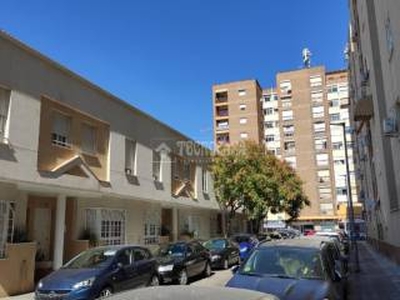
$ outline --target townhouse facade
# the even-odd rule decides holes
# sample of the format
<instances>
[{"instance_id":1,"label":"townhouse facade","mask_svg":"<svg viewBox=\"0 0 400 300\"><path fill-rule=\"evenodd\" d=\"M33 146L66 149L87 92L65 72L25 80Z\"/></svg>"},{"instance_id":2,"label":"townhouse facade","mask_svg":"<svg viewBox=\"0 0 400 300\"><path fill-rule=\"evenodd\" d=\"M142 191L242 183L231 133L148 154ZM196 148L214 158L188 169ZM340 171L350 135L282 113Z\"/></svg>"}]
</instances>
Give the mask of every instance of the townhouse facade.
<instances>
[{"instance_id":1,"label":"townhouse facade","mask_svg":"<svg viewBox=\"0 0 400 300\"><path fill-rule=\"evenodd\" d=\"M222 233L219 205L215 199L211 174L209 169L210 151L201 147L182 134L130 105L3 32L0 32L0 270L0 295L12 294L32 289L33 273L39 276L46 271L59 268L64 262L93 243L98 245L129 244L155 245L160 242L160 236L165 240L176 240L184 233L200 238L205 238ZM27 240L36 242L30 248L33 258L19 253L15 248L18 243Z\"/></svg>"},{"instance_id":2,"label":"townhouse facade","mask_svg":"<svg viewBox=\"0 0 400 300\"><path fill-rule=\"evenodd\" d=\"M365 204L365 217L369 240L379 250L398 263L400 263L400 235L398 231L400 224L400 156L399 132L400 108L400 87L399 83L400 57L399 51L400 47L400 2L395 0L378 0L365 1L349 0L350 18L349 44L350 96L350 111L351 119L356 129L356 157L358 169L356 171L360 189L360 197Z\"/></svg>"}]
</instances>

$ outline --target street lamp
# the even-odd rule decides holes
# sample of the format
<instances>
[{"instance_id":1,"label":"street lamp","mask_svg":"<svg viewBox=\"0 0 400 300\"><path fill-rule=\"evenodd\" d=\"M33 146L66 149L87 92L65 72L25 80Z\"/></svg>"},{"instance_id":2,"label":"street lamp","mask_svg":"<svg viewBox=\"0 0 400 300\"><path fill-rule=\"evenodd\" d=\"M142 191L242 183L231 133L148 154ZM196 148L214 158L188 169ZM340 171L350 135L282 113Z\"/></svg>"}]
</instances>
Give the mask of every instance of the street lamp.
<instances>
[{"instance_id":1,"label":"street lamp","mask_svg":"<svg viewBox=\"0 0 400 300\"><path fill-rule=\"evenodd\" d=\"M351 183L349 166L348 157L348 152L346 132L346 122L339 122L337 123L330 123L331 126L341 126L344 140L345 160L346 167L347 189L348 211L348 216L350 223L350 235L351 241L355 251L355 272L360 272L359 258L359 254L357 241L356 241L354 232L355 232L354 210L353 206L352 191Z\"/></svg>"}]
</instances>

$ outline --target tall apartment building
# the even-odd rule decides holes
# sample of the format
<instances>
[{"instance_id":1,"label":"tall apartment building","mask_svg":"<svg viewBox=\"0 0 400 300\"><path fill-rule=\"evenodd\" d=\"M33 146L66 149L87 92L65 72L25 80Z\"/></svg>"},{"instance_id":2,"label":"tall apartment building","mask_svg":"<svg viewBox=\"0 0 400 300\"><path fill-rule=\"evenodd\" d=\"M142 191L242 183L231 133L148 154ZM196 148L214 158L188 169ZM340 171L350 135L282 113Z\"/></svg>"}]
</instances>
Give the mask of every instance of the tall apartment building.
<instances>
[{"instance_id":1,"label":"tall apartment building","mask_svg":"<svg viewBox=\"0 0 400 300\"><path fill-rule=\"evenodd\" d=\"M333 221L346 218L347 198L348 193L346 171L343 130L341 126L330 124L345 123L351 181L351 189L353 201L357 202L357 195L352 150L352 132L349 125L348 100L348 80L346 71L327 72L324 67L316 67L278 73L276 79L277 88L264 89L262 93L262 105L264 120L262 127L264 134L264 141L268 150L275 154L278 158L285 159L298 173L304 182L304 189L311 202L311 206L303 210L297 224L305 227L318 226L325 221ZM239 83L234 82L219 86L233 86L237 87ZM281 215L276 218L281 219L285 217ZM217 92L214 88L214 98ZM219 121L215 119L217 126Z\"/></svg>"},{"instance_id":2,"label":"tall apartment building","mask_svg":"<svg viewBox=\"0 0 400 300\"><path fill-rule=\"evenodd\" d=\"M360 188L360 198L365 204L365 218L367 225L368 239L378 249L400 264L400 146L399 139L400 117L400 12L400 2L396 0L372 0L368 1L350 0L349 62L350 76L350 103L351 119L356 129L356 144L357 176Z\"/></svg>"},{"instance_id":3,"label":"tall apartment building","mask_svg":"<svg viewBox=\"0 0 400 300\"><path fill-rule=\"evenodd\" d=\"M262 89L257 80L245 80L231 83L213 85L213 92L214 129L214 142L216 146L226 143L233 144L246 140L252 140L258 143L262 143L264 136L263 127L263 116L261 104L262 94Z\"/></svg>"},{"instance_id":4,"label":"tall apartment building","mask_svg":"<svg viewBox=\"0 0 400 300\"><path fill-rule=\"evenodd\" d=\"M206 149L189 153L178 147L185 142L195 143L181 133L146 114L10 36L0 30L0 296L31 291L33 287L33 276L58 268L68 259L89 247L88 233L100 244L143 244L150 247L158 243L160 238L177 240L182 232L190 232L204 238L220 234L219 215L220 209L213 192L212 181L207 163L201 155ZM32 243L21 243L21 232L25 232Z\"/></svg>"}]
</instances>

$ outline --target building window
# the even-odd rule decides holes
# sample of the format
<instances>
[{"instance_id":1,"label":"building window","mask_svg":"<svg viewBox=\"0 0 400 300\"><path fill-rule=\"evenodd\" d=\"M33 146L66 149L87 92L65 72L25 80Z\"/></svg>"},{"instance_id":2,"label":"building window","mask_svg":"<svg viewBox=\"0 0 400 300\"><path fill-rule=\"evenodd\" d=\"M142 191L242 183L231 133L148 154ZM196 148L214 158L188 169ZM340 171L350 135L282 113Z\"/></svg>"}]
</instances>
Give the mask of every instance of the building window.
<instances>
[{"instance_id":1,"label":"building window","mask_svg":"<svg viewBox=\"0 0 400 300\"><path fill-rule=\"evenodd\" d=\"M318 122L314 123L314 132L317 133L325 132L325 122Z\"/></svg>"},{"instance_id":2,"label":"building window","mask_svg":"<svg viewBox=\"0 0 400 300\"><path fill-rule=\"evenodd\" d=\"M126 210L110 209L94 208L86 209L86 229L90 231L90 233L95 235L99 239L103 245L119 245L125 243L126 214Z\"/></svg>"},{"instance_id":3,"label":"building window","mask_svg":"<svg viewBox=\"0 0 400 300\"><path fill-rule=\"evenodd\" d=\"M265 140L267 142L273 142L275 140L275 136L273 135L266 135Z\"/></svg>"},{"instance_id":4,"label":"building window","mask_svg":"<svg viewBox=\"0 0 400 300\"><path fill-rule=\"evenodd\" d=\"M284 149L286 154L293 154L295 151L295 142L293 141L289 141L291 142L284 142Z\"/></svg>"},{"instance_id":5,"label":"building window","mask_svg":"<svg viewBox=\"0 0 400 300\"><path fill-rule=\"evenodd\" d=\"M343 142L339 141L340 142L333 142L332 144L332 148L335 150L342 150L343 148Z\"/></svg>"},{"instance_id":6,"label":"building window","mask_svg":"<svg viewBox=\"0 0 400 300\"><path fill-rule=\"evenodd\" d=\"M272 121L266 121L265 124L265 128L274 128L274 122Z\"/></svg>"},{"instance_id":7,"label":"building window","mask_svg":"<svg viewBox=\"0 0 400 300\"><path fill-rule=\"evenodd\" d=\"M240 133L240 137L243 139L247 139L248 138L248 134L249 133L244 132Z\"/></svg>"},{"instance_id":8,"label":"building window","mask_svg":"<svg viewBox=\"0 0 400 300\"><path fill-rule=\"evenodd\" d=\"M11 91L1 88L0 89L0 143L6 138L7 138L6 130L8 117L9 113L9 107Z\"/></svg>"},{"instance_id":9,"label":"building window","mask_svg":"<svg viewBox=\"0 0 400 300\"><path fill-rule=\"evenodd\" d=\"M83 152L91 154L95 154L96 152L96 128L88 124L83 124L82 127L82 140L81 144L82 150Z\"/></svg>"},{"instance_id":10,"label":"building window","mask_svg":"<svg viewBox=\"0 0 400 300\"><path fill-rule=\"evenodd\" d=\"M293 111L291 110L285 110L287 111L282 111L282 120L286 121L289 120L293 120Z\"/></svg>"},{"instance_id":11,"label":"building window","mask_svg":"<svg viewBox=\"0 0 400 300\"><path fill-rule=\"evenodd\" d=\"M245 96L246 94L246 90L244 89L239 89L238 91L238 95L241 96Z\"/></svg>"},{"instance_id":12,"label":"building window","mask_svg":"<svg viewBox=\"0 0 400 300\"><path fill-rule=\"evenodd\" d=\"M144 244L147 245L151 245L158 244L159 242L159 237L161 233L161 218L160 211L156 209L151 209L147 211L146 211L145 215L144 230Z\"/></svg>"},{"instance_id":13,"label":"building window","mask_svg":"<svg viewBox=\"0 0 400 300\"><path fill-rule=\"evenodd\" d=\"M310 86L313 87L321 87L322 83L322 76L320 75L314 75L310 76Z\"/></svg>"},{"instance_id":14,"label":"building window","mask_svg":"<svg viewBox=\"0 0 400 300\"><path fill-rule=\"evenodd\" d=\"M280 82L280 89L282 94L291 94L292 92L292 88L291 81L289 80L284 80Z\"/></svg>"},{"instance_id":15,"label":"building window","mask_svg":"<svg viewBox=\"0 0 400 300\"><path fill-rule=\"evenodd\" d=\"M317 165L320 166L324 166L328 165L328 154L318 154L316 155Z\"/></svg>"},{"instance_id":16,"label":"building window","mask_svg":"<svg viewBox=\"0 0 400 300\"><path fill-rule=\"evenodd\" d=\"M274 108L269 107L269 108L264 109L264 114L267 115L273 115L274 113Z\"/></svg>"},{"instance_id":17,"label":"building window","mask_svg":"<svg viewBox=\"0 0 400 300\"><path fill-rule=\"evenodd\" d=\"M347 188L336 188L336 194L339 196L343 196L347 195Z\"/></svg>"},{"instance_id":18,"label":"building window","mask_svg":"<svg viewBox=\"0 0 400 300\"><path fill-rule=\"evenodd\" d=\"M334 162L335 165L344 165L345 164L345 160L343 159L335 159Z\"/></svg>"},{"instance_id":19,"label":"building window","mask_svg":"<svg viewBox=\"0 0 400 300\"><path fill-rule=\"evenodd\" d=\"M330 108L331 107L336 107L340 106L340 100L338 99L333 99L329 101Z\"/></svg>"},{"instance_id":20,"label":"building window","mask_svg":"<svg viewBox=\"0 0 400 300\"><path fill-rule=\"evenodd\" d=\"M284 137L286 138L290 138L294 136L294 132L295 130L294 125L284 125L283 128Z\"/></svg>"},{"instance_id":21,"label":"building window","mask_svg":"<svg viewBox=\"0 0 400 300\"><path fill-rule=\"evenodd\" d=\"M246 109L246 104L241 104L240 103L239 108L241 111L245 111Z\"/></svg>"},{"instance_id":22,"label":"building window","mask_svg":"<svg viewBox=\"0 0 400 300\"><path fill-rule=\"evenodd\" d=\"M322 151L327 149L327 139L325 138L316 138L315 141L315 149L318 151Z\"/></svg>"},{"instance_id":23,"label":"building window","mask_svg":"<svg viewBox=\"0 0 400 300\"><path fill-rule=\"evenodd\" d=\"M161 162L161 157L160 153L154 150L152 152L152 167L153 179L156 181L160 182L162 181Z\"/></svg>"},{"instance_id":24,"label":"building window","mask_svg":"<svg viewBox=\"0 0 400 300\"><path fill-rule=\"evenodd\" d=\"M217 103L223 103L228 101L228 92L226 91L222 91L220 92L216 92L215 97L216 104Z\"/></svg>"},{"instance_id":25,"label":"building window","mask_svg":"<svg viewBox=\"0 0 400 300\"><path fill-rule=\"evenodd\" d=\"M60 113L56 112L55 112L53 116L54 116L53 120L52 137L52 144L55 145L68 148L71 148L70 135L71 119L70 117Z\"/></svg>"},{"instance_id":26,"label":"building window","mask_svg":"<svg viewBox=\"0 0 400 300\"><path fill-rule=\"evenodd\" d=\"M247 124L247 118L240 118L240 122L239 120L240 124Z\"/></svg>"},{"instance_id":27,"label":"building window","mask_svg":"<svg viewBox=\"0 0 400 300\"><path fill-rule=\"evenodd\" d=\"M129 139L125 139L125 171L127 175L137 175L136 165L137 151L137 143L134 141Z\"/></svg>"},{"instance_id":28,"label":"building window","mask_svg":"<svg viewBox=\"0 0 400 300\"><path fill-rule=\"evenodd\" d=\"M203 193L208 193L209 191L209 173L207 169L203 167L202 170L202 189Z\"/></svg>"},{"instance_id":29,"label":"building window","mask_svg":"<svg viewBox=\"0 0 400 300\"><path fill-rule=\"evenodd\" d=\"M283 98L281 99L282 107L283 108L289 108L292 106L292 102L291 100L293 99L289 98Z\"/></svg>"},{"instance_id":30,"label":"building window","mask_svg":"<svg viewBox=\"0 0 400 300\"><path fill-rule=\"evenodd\" d=\"M285 160L292 168L296 168L296 157L294 156L292 157L286 157Z\"/></svg>"},{"instance_id":31,"label":"building window","mask_svg":"<svg viewBox=\"0 0 400 300\"><path fill-rule=\"evenodd\" d=\"M14 227L15 211L14 202L2 200L0 200L0 258L5 258L5 247L7 242L12 242L14 231Z\"/></svg>"},{"instance_id":32,"label":"building window","mask_svg":"<svg viewBox=\"0 0 400 300\"><path fill-rule=\"evenodd\" d=\"M313 118L320 118L324 117L324 107L322 106L316 106L312 107L312 110Z\"/></svg>"},{"instance_id":33,"label":"building window","mask_svg":"<svg viewBox=\"0 0 400 300\"><path fill-rule=\"evenodd\" d=\"M336 114L331 114L330 116L330 120L333 121L340 121L340 113L334 113Z\"/></svg>"},{"instance_id":34,"label":"building window","mask_svg":"<svg viewBox=\"0 0 400 300\"><path fill-rule=\"evenodd\" d=\"M389 56L389 61L391 60L394 49L394 45L395 45L394 41L394 37L392 28L390 18L388 17L385 24L386 38L387 51Z\"/></svg>"}]
</instances>

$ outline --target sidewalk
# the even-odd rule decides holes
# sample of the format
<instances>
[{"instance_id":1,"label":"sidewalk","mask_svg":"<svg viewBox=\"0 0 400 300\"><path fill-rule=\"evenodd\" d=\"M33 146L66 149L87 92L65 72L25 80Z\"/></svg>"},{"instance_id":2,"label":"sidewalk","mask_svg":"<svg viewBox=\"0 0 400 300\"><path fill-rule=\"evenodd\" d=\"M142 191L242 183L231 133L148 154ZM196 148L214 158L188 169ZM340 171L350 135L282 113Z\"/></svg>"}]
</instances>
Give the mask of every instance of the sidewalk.
<instances>
[{"instance_id":1,"label":"sidewalk","mask_svg":"<svg viewBox=\"0 0 400 300\"><path fill-rule=\"evenodd\" d=\"M349 295L348 300L391 300L400 299L400 266L398 266L382 255L378 253L366 242L358 242L360 266L360 273L353 273L349 276L348 295ZM353 269L354 269L354 266L349 266Z\"/></svg>"},{"instance_id":2,"label":"sidewalk","mask_svg":"<svg viewBox=\"0 0 400 300\"><path fill-rule=\"evenodd\" d=\"M28 294L24 294L16 296L12 296L4 298L0 298L2 300L33 300L34 298L34 293L26 293Z\"/></svg>"}]
</instances>

